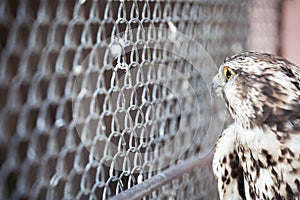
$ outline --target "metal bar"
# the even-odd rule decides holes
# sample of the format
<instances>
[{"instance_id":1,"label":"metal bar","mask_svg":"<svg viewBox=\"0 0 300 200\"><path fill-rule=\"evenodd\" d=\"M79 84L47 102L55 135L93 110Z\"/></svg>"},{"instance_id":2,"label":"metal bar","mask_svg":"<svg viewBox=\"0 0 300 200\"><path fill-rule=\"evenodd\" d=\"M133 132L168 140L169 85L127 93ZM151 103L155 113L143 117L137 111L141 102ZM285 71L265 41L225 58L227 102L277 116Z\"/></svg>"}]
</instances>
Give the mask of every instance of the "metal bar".
<instances>
[{"instance_id":1,"label":"metal bar","mask_svg":"<svg viewBox=\"0 0 300 200\"><path fill-rule=\"evenodd\" d=\"M190 172L194 169L198 167L201 167L209 165L212 161L213 151L211 150L205 157L201 158L199 156L195 156L183 162L178 164L179 165L172 166L164 171L150 178L139 184L132 187L113 197L109 198L109 200L121 200L128 199L137 200L142 198L166 184L171 182L171 181L180 177L184 174Z\"/></svg>"}]
</instances>

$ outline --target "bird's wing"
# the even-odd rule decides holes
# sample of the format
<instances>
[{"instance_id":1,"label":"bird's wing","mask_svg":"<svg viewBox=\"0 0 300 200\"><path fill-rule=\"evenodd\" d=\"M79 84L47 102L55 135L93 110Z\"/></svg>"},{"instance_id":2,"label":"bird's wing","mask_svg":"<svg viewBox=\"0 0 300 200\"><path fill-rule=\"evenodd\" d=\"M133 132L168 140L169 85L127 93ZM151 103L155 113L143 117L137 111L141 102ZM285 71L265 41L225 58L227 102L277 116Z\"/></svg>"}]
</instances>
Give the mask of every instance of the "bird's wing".
<instances>
[{"instance_id":1,"label":"bird's wing","mask_svg":"<svg viewBox=\"0 0 300 200\"><path fill-rule=\"evenodd\" d=\"M219 195L221 200L232 199L234 200L245 199L244 183L244 179L242 167L241 167L238 155L236 151L236 145L235 143L236 139L236 135L233 124L226 129L222 133L219 138L216 144L216 148L213 160L213 171L217 178L218 184Z\"/></svg>"},{"instance_id":2,"label":"bird's wing","mask_svg":"<svg viewBox=\"0 0 300 200\"><path fill-rule=\"evenodd\" d=\"M266 124L270 127L276 126L275 130L288 133L291 132L300 132L300 68L286 60L285 59L282 65L278 65L281 73L270 68L270 72L265 74L266 84L271 84L271 86L261 88L262 95L256 98L265 99L264 103L260 109L264 112L256 112L256 118L262 123ZM281 59L277 62L280 63Z\"/></svg>"}]
</instances>

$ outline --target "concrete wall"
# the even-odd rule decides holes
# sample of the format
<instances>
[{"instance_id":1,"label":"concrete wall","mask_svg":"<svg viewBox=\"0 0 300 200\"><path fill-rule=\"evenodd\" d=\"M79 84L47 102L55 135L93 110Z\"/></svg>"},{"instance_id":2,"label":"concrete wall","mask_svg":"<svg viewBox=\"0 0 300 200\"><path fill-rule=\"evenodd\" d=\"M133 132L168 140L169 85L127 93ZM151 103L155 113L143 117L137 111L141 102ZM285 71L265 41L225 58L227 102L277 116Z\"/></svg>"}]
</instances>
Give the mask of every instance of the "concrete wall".
<instances>
[{"instance_id":1,"label":"concrete wall","mask_svg":"<svg viewBox=\"0 0 300 200\"><path fill-rule=\"evenodd\" d=\"M292 62L300 66L300 0L285 0L283 1L282 20L282 56L286 58Z\"/></svg>"}]
</instances>

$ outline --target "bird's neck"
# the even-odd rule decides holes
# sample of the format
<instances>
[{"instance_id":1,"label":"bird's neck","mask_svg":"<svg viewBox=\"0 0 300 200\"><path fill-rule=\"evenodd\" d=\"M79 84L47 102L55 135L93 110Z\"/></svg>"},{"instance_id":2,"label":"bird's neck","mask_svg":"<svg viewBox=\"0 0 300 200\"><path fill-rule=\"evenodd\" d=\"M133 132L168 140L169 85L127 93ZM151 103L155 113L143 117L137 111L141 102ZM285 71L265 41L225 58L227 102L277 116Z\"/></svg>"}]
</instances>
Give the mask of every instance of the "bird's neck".
<instances>
[{"instance_id":1,"label":"bird's neck","mask_svg":"<svg viewBox=\"0 0 300 200\"><path fill-rule=\"evenodd\" d=\"M254 153L256 153L261 154L265 149L273 155L277 155L281 145L279 140L278 142L276 133L269 127L267 126L253 126L250 128L246 128L243 126L235 122L236 138L237 144L246 148L250 150Z\"/></svg>"}]
</instances>

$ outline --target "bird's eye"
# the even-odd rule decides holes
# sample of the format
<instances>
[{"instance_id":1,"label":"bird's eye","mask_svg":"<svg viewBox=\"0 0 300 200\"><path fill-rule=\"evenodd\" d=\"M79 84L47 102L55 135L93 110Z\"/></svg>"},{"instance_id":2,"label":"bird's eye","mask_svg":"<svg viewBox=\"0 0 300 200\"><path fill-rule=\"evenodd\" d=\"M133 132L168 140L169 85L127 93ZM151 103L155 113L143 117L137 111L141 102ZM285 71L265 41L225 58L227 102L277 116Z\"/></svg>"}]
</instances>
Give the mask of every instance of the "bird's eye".
<instances>
[{"instance_id":1,"label":"bird's eye","mask_svg":"<svg viewBox=\"0 0 300 200\"><path fill-rule=\"evenodd\" d=\"M225 77L227 81L233 78L236 74L234 71L235 70L233 70L227 66L224 66L223 72Z\"/></svg>"}]
</instances>

